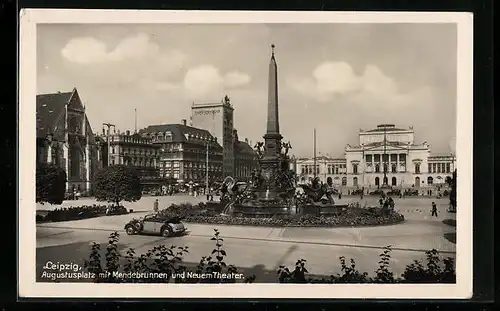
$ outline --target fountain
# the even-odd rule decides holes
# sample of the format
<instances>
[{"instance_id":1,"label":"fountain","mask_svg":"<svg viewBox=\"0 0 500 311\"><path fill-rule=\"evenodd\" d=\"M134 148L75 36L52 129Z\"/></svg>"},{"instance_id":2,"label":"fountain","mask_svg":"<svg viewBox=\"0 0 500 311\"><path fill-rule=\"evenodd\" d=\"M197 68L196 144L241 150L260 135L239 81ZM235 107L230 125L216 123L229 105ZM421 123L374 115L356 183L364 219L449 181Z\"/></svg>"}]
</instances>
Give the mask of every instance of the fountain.
<instances>
[{"instance_id":1,"label":"fountain","mask_svg":"<svg viewBox=\"0 0 500 311\"><path fill-rule=\"evenodd\" d=\"M269 83L267 129L263 142L258 142L254 147L258 156L259 168L253 172L251 183L242 189L232 189L236 182L231 178L232 182L228 187L228 196L222 200L225 205L223 214L244 217L269 217L275 215L284 215L293 214L298 212L305 213L309 211L317 211L317 215L322 214L319 210L327 214L334 214L339 209L334 204L332 196L333 188L326 185L320 185L316 179L311 186L302 186L305 195L297 196L296 173L290 169L290 159L287 152L292 148L290 142L283 143L279 125L278 92L277 67L273 43L272 48L272 54L269 66ZM335 207L335 211L327 210Z\"/></svg>"}]
</instances>

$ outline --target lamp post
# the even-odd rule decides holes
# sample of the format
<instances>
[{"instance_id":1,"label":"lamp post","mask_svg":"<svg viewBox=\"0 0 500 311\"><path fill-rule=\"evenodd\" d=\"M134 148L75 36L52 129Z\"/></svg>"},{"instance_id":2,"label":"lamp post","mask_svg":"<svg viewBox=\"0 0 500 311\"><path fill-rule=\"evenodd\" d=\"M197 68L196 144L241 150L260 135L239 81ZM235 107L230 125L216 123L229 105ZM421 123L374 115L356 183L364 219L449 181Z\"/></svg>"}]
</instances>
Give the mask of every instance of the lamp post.
<instances>
[{"instance_id":1,"label":"lamp post","mask_svg":"<svg viewBox=\"0 0 500 311\"><path fill-rule=\"evenodd\" d=\"M107 166L110 166L110 130L112 127L115 128L115 126L114 124L106 123L102 123L104 124L102 125L107 127Z\"/></svg>"},{"instance_id":2,"label":"lamp post","mask_svg":"<svg viewBox=\"0 0 500 311\"><path fill-rule=\"evenodd\" d=\"M206 186L205 195L208 195L209 191L209 142L208 140L206 147Z\"/></svg>"}]
</instances>

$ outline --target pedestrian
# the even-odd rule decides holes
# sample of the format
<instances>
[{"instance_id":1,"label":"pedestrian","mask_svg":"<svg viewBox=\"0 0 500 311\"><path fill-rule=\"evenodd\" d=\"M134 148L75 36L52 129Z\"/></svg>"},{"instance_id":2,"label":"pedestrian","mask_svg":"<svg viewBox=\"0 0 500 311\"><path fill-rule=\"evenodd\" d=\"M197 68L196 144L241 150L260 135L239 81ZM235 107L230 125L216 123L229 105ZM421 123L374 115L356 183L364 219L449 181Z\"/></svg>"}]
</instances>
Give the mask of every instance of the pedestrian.
<instances>
[{"instance_id":1,"label":"pedestrian","mask_svg":"<svg viewBox=\"0 0 500 311\"><path fill-rule=\"evenodd\" d=\"M153 206L153 210L156 214L158 212L159 208L159 202L157 198L154 202Z\"/></svg>"},{"instance_id":2,"label":"pedestrian","mask_svg":"<svg viewBox=\"0 0 500 311\"><path fill-rule=\"evenodd\" d=\"M435 202L432 202L432 210L431 217L433 216L438 217L437 211L437 207Z\"/></svg>"}]
</instances>

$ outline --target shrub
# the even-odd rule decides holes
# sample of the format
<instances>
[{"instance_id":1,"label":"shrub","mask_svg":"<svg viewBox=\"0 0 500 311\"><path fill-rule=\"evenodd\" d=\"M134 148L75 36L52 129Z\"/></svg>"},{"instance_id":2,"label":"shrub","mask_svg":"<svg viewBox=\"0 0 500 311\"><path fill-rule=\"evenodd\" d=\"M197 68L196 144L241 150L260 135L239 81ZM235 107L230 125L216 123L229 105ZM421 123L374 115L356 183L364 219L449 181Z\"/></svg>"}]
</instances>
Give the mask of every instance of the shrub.
<instances>
[{"instance_id":1,"label":"shrub","mask_svg":"<svg viewBox=\"0 0 500 311\"><path fill-rule=\"evenodd\" d=\"M49 221L54 222L86 219L96 217L104 216L108 208L116 210L118 209L114 206L98 205L82 205L84 206L70 207L60 208L49 211L47 213L44 217L40 215L36 216L36 222ZM122 214L124 209L126 214L126 209L122 206L120 206L118 211L121 213L114 213L117 214Z\"/></svg>"},{"instance_id":2,"label":"shrub","mask_svg":"<svg viewBox=\"0 0 500 311\"><path fill-rule=\"evenodd\" d=\"M65 170L53 164L41 163L37 163L36 172L36 202L39 203L59 204L63 203L66 187L67 176Z\"/></svg>"},{"instance_id":3,"label":"shrub","mask_svg":"<svg viewBox=\"0 0 500 311\"><path fill-rule=\"evenodd\" d=\"M182 247L173 245L169 247L161 245L155 247L143 254L137 256L134 249L129 248L125 257L125 264L121 264L122 256L118 250L119 232L114 232L110 235L104 258L105 262L104 268L102 264L100 244L94 242L91 248L89 259L84 261L84 267L87 271L95 275L94 282L105 283L125 283L123 282L144 283L172 282L179 283L234 283L238 279L226 277L231 274L238 274L237 268L233 265L229 265L224 261L227 255L223 247L223 241L218 230L214 228L214 234L211 240L215 242L215 246L210 255L203 257L194 269L189 269L183 264L183 257L188 251L188 247ZM148 274L155 273L164 273L169 277L163 278L118 278L116 272ZM252 275L241 280L246 283L252 283L256 276Z\"/></svg>"},{"instance_id":4,"label":"shrub","mask_svg":"<svg viewBox=\"0 0 500 311\"><path fill-rule=\"evenodd\" d=\"M113 202L118 206L122 200L130 202L134 202L140 199L142 195L140 180L136 170L123 165L113 165L102 169L95 175L94 196L99 201Z\"/></svg>"},{"instance_id":5,"label":"shrub","mask_svg":"<svg viewBox=\"0 0 500 311\"><path fill-rule=\"evenodd\" d=\"M118 248L119 236L117 232L110 234L108 244L105 251L104 258L101 257L101 245L94 242L91 248L89 259L84 261L84 268L90 273L94 274L93 282L110 283L136 282L151 283L165 282L188 283L232 283L238 281L234 278L221 277L221 274L237 274L238 270L235 266L226 264L227 253L223 247L223 241L218 230L214 228L214 233L211 240L215 242L215 247L209 255L202 257L198 265L190 269L183 263L183 257L188 251L188 247L159 245L138 256L132 248L127 250L127 254L123 259ZM357 270L355 260L350 258L349 263L344 256L339 258L341 267L340 273L321 278L309 278L305 258L297 261L293 270L283 265L277 269L277 282L282 283L440 283L456 283L456 277L453 258L447 258L443 259L443 268L438 253L435 249L426 252L427 258L426 265L419 261L409 264L400 278L395 278L392 271L390 271L391 246L386 246L380 256L379 266L375 273L374 277L370 277L367 272L361 272ZM132 273L166 273L168 278L120 278L116 276L115 272ZM245 283L254 283L257 276L251 275L241 280ZM212 275L212 278L205 278L201 275ZM179 275L185 275L181 279Z\"/></svg>"}]
</instances>

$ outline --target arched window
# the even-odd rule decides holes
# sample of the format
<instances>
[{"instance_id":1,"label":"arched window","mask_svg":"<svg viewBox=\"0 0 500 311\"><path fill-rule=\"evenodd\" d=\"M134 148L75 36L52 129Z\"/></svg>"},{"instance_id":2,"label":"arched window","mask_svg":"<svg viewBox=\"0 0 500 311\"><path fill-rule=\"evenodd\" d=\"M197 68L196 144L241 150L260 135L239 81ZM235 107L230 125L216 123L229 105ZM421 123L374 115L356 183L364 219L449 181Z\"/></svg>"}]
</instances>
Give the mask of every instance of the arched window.
<instances>
[{"instance_id":1,"label":"arched window","mask_svg":"<svg viewBox=\"0 0 500 311\"><path fill-rule=\"evenodd\" d=\"M433 183L433 177L429 176L427 179L427 183L428 185L432 185Z\"/></svg>"},{"instance_id":2,"label":"arched window","mask_svg":"<svg viewBox=\"0 0 500 311\"><path fill-rule=\"evenodd\" d=\"M359 178L355 177L353 179L353 186L356 187L358 186L358 179Z\"/></svg>"},{"instance_id":3,"label":"arched window","mask_svg":"<svg viewBox=\"0 0 500 311\"><path fill-rule=\"evenodd\" d=\"M358 174L358 164L353 164L353 174Z\"/></svg>"},{"instance_id":4,"label":"arched window","mask_svg":"<svg viewBox=\"0 0 500 311\"><path fill-rule=\"evenodd\" d=\"M347 177L343 177L342 180L342 186L346 186L347 184Z\"/></svg>"},{"instance_id":5,"label":"arched window","mask_svg":"<svg viewBox=\"0 0 500 311\"><path fill-rule=\"evenodd\" d=\"M392 184L391 182L392 186L397 186L397 178L396 177L392 177Z\"/></svg>"},{"instance_id":6,"label":"arched window","mask_svg":"<svg viewBox=\"0 0 500 311\"><path fill-rule=\"evenodd\" d=\"M379 178L380 177L376 177L375 180L375 186L379 186L380 183Z\"/></svg>"},{"instance_id":7,"label":"arched window","mask_svg":"<svg viewBox=\"0 0 500 311\"><path fill-rule=\"evenodd\" d=\"M415 179L415 187L420 187L420 179L421 178L417 177Z\"/></svg>"},{"instance_id":8,"label":"arched window","mask_svg":"<svg viewBox=\"0 0 500 311\"><path fill-rule=\"evenodd\" d=\"M420 174L420 163L415 163L415 172L416 174Z\"/></svg>"}]
</instances>

